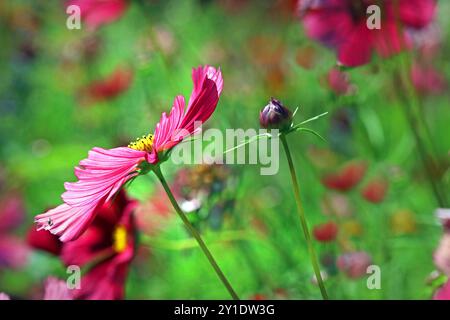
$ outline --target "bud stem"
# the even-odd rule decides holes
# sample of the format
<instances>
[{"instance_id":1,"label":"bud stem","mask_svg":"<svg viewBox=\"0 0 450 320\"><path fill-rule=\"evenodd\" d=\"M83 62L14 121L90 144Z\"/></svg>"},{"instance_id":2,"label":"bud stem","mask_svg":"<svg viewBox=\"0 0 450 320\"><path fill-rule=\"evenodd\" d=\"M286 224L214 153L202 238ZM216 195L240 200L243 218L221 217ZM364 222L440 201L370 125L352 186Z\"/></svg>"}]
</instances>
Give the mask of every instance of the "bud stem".
<instances>
[{"instance_id":1,"label":"bud stem","mask_svg":"<svg viewBox=\"0 0 450 320\"><path fill-rule=\"evenodd\" d=\"M300 188L297 179L296 174L289 147L287 142L286 135L281 134L280 139L284 148L289 166L293 186L293 190L297 206L299 217L306 241L312 265L321 293L323 300L328 300L328 295L326 289L324 285L316 255L313 245L308 226L306 218L302 204L300 194Z\"/></svg>"}]
</instances>

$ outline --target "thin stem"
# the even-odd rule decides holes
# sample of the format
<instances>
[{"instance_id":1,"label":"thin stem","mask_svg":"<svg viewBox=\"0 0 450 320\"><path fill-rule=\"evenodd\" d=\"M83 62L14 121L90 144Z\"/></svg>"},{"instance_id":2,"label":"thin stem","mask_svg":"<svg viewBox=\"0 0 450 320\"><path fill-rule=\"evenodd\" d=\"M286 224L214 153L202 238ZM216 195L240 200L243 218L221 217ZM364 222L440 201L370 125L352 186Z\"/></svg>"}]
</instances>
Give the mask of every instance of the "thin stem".
<instances>
[{"instance_id":1,"label":"thin stem","mask_svg":"<svg viewBox=\"0 0 450 320\"><path fill-rule=\"evenodd\" d=\"M324 285L316 255L313 245L309 230L300 195L300 188L298 183L294 166L292 158L288 144L285 135L281 135L280 138L284 148L289 166L293 187L294 194L297 206L299 216L302 227L307 244L312 266L322 295L323 299L328 300L328 295L326 289Z\"/></svg>"},{"instance_id":2,"label":"thin stem","mask_svg":"<svg viewBox=\"0 0 450 320\"><path fill-rule=\"evenodd\" d=\"M406 98L408 101L404 103L404 110L412 131L423 166L434 195L440 207L447 207L447 200L445 194L441 188L440 181L435 180L433 172L437 170L438 162L434 145L431 136L430 130L424 118L423 110L419 100L417 97L409 76L410 64L402 57L401 63L402 63L401 77L402 77L406 93Z\"/></svg>"},{"instance_id":3,"label":"thin stem","mask_svg":"<svg viewBox=\"0 0 450 320\"><path fill-rule=\"evenodd\" d=\"M169 198L170 201L178 215L181 219L191 234L195 239L208 260L218 276L234 300L239 300L239 298L224 274L216 262L214 258L201 237L197 230L195 229L179 206L166 181L159 167L153 168L153 170L160 181Z\"/></svg>"}]
</instances>

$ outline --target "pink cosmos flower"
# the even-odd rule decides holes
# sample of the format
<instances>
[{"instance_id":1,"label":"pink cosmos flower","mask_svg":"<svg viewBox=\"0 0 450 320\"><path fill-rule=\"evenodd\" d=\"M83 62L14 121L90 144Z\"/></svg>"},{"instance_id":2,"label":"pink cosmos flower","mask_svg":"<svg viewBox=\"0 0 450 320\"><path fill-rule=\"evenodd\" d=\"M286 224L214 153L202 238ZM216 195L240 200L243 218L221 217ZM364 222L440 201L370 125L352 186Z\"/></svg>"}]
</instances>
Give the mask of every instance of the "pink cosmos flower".
<instances>
[{"instance_id":1,"label":"pink cosmos flower","mask_svg":"<svg viewBox=\"0 0 450 320\"><path fill-rule=\"evenodd\" d=\"M79 166L75 168L75 174L79 180L74 183L65 182L66 191L62 196L64 204L37 216L35 220L39 229L45 229L56 235L60 236L60 240L64 242L76 239L82 234L93 220L97 209L110 200L121 188L126 182L140 174L143 166L156 165L167 159L170 150L188 136L196 132L200 124L207 121L216 108L223 86L221 71L209 66L194 68L192 76L194 87L187 106L184 97L180 95L175 98L170 114L163 113L161 118L155 129L154 134L147 135L125 147L111 149L93 148L89 153L88 158L81 161Z\"/></svg>"},{"instance_id":2,"label":"pink cosmos flower","mask_svg":"<svg viewBox=\"0 0 450 320\"><path fill-rule=\"evenodd\" d=\"M127 8L128 4L126 0L69 0L66 7L71 5L75 5L80 7L81 15L82 20L91 28L95 29L101 26L101 25L110 23L118 19L123 15Z\"/></svg>"},{"instance_id":3,"label":"pink cosmos flower","mask_svg":"<svg viewBox=\"0 0 450 320\"><path fill-rule=\"evenodd\" d=\"M377 52L383 58L399 52L410 46L410 40L406 33L407 28L419 29L428 25L434 17L436 4L436 0L387 0L383 1L367 0L299 0L297 8L308 36L336 50L338 62L346 66L356 66L365 64L369 62L373 52ZM381 29L368 29L367 24L367 8L373 4L381 6ZM397 22L400 22L404 30L398 29Z\"/></svg>"}]
</instances>

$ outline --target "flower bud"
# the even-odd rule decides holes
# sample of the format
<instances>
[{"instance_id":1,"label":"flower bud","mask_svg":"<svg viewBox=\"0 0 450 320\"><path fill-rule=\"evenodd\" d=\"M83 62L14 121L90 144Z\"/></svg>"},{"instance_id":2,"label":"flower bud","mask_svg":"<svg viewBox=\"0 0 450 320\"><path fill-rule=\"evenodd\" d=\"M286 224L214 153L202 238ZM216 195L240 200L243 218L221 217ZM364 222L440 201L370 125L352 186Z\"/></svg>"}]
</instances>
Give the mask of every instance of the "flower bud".
<instances>
[{"instance_id":1,"label":"flower bud","mask_svg":"<svg viewBox=\"0 0 450 320\"><path fill-rule=\"evenodd\" d=\"M260 123L261 127L268 129L277 129L284 130L289 128L292 122L292 112L288 108L284 107L280 101L271 97L269 104L264 107L260 113Z\"/></svg>"}]
</instances>

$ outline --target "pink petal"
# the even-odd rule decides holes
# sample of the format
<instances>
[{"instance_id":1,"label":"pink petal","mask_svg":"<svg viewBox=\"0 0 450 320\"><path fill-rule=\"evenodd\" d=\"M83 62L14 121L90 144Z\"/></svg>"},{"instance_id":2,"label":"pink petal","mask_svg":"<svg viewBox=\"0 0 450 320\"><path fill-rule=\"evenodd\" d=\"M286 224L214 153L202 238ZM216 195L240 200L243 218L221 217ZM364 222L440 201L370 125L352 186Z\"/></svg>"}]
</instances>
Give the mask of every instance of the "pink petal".
<instances>
[{"instance_id":1,"label":"pink petal","mask_svg":"<svg viewBox=\"0 0 450 320\"><path fill-rule=\"evenodd\" d=\"M169 115L163 113L159 122L156 126L154 134L153 149L147 158L147 162L154 163L158 162L158 153L172 148L180 142L187 136L192 134L198 129L194 126L199 122L206 122L217 107L218 100L223 88L223 80L221 71L209 66L194 68L192 76L194 86L186 111L185 108L185 99L181 96L177 96L174 101L172 109Z\"/></svg>"},{"instance_id":2,"label":"pink petal","mask_svg":"<svg viewBox=\"0 0 450 320\"><path fill-rule=\"evenodd\" d=\"M60 236L60 240L64 242L73 240L77 238L84 232L95 216L96 210L115 195L116 193L128 180L137 175L137 167L139 163L145 160L146 152L142 151L138 151L128 148L117 148L108 150L99 148L93 148L89 153L88 158L81 161L79 167L75 168L75 173L79 180L74 183L65 183L66 192L61 196L65 203L43 214L38 215L35 220L38 225L38 229L44 229L48 230L52 233Z\"/></svg>"}]
</instances>

